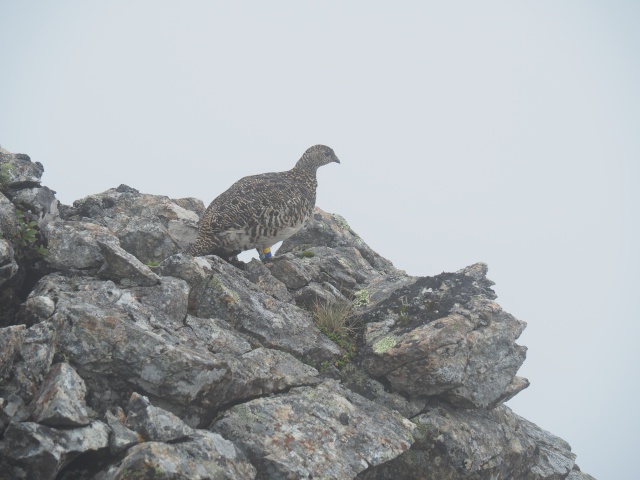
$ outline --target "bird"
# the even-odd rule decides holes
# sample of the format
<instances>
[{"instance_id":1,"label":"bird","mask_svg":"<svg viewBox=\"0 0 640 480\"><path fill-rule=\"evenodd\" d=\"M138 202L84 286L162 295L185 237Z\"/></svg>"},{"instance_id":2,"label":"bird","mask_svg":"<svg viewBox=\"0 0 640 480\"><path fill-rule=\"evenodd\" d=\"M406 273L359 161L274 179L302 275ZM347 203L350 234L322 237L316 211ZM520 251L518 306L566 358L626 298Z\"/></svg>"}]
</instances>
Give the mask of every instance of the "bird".
<instances>
[{"instance_id":1,"label":"bird","mask_svg":"<svg viewBox=\"0 0 640 480\"><path fill-rule=\"evenodd\" d=\"M257 249L260 259L264 262L270 262L272 255L270 250L273 245L290 237L303 227L311 215L315 206L317 183L316 173L318 168L333 162L341 164L333 149L324 145L316 145L307 149L292 169L282 172L273 172L243 177L213 200L198 223L198 231L196 239L187 250L193 256L216 255L238 267L244 264L237 260L237 255L243 251Z\"/></svg>"}]
</instances>

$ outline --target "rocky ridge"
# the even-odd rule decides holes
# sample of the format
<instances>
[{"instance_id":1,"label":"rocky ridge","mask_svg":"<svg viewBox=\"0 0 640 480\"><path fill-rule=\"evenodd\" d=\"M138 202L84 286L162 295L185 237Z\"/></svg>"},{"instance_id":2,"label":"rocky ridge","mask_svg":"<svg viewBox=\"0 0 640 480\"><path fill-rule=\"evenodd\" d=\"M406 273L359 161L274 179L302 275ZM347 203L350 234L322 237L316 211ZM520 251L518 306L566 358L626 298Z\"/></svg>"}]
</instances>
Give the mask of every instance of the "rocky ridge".
<instances>
[{"instance_id":1,"label":"rocky ridge","mask_svg":"<svg viewBox=\"0 0 640 480\"><path fill-rule=\"evenodd\" d=\"M243 271L213 256L193 258L182 252L194 240L204 204L196 199L177 199L141 193L125 185L77 200L72 206L60 205L53 191L40 183L44 167L23 154L0 153L0 479L123 479L136 478L297 479L301 478L364 479L593 479L578 468L568 443L513 413L504 403L529 385L526 379L516 376L527 350L515 342L526 325L500 308L485 266L482 262L451 273L420 277L409 276L372 250L340 216L317 210L305 229L283 243L270 265L251 260ZM332 332L316 322L323 307L332 315L344 312L349 324L345 332Z\"/></svg>"}]
</instances>

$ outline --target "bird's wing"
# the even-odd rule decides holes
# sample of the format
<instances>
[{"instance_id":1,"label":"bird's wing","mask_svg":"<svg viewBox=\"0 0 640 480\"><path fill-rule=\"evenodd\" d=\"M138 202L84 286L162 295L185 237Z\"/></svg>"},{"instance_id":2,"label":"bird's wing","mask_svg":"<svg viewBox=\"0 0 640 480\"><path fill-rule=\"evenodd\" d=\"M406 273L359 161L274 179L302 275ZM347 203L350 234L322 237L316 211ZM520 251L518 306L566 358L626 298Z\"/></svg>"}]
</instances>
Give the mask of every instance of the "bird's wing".
<instances>
[{"instance_id":1,"label":"bird's wing","mask_svg":"<svg viewBox=\"0 0 640 480\"><path fill-rule=\"evenodd\" d=\"M227 190L215 198L207 210L203 219L209 229L220 232L241 232L255 224L255 218L261 218L266 209L279 208L283 210L288 209L286 200L292 193L292 187L282 173L266 173L264 174L245 177L237 181Z\"/></svg>"}]
</instances>

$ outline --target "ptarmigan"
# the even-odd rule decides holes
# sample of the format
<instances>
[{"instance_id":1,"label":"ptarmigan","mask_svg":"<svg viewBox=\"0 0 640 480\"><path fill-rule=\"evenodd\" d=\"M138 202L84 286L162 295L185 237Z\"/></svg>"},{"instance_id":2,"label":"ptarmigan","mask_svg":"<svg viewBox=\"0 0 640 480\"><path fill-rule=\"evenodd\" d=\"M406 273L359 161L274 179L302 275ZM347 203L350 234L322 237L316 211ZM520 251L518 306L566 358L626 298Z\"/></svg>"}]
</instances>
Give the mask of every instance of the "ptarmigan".
<instances>
[{"instance_id":1,"label":"ptarmigan","mask_svg":"<svg viewBox=\"0 0 640 480\"><path fill-rule=\"evenodd\" d=\"M231 262L239 252L256 248L262 260L272 257L269 247L293 235L303 227L315 207L317 182L316 173L319 167L332 162L340 163L333 150L325 145L316 145L307 149L292 169L284 172L266 173L242 178L213 200L200 220L196 239L189 249L190 255L197 256L215 254Z\"/></svg>"}]
</instances>

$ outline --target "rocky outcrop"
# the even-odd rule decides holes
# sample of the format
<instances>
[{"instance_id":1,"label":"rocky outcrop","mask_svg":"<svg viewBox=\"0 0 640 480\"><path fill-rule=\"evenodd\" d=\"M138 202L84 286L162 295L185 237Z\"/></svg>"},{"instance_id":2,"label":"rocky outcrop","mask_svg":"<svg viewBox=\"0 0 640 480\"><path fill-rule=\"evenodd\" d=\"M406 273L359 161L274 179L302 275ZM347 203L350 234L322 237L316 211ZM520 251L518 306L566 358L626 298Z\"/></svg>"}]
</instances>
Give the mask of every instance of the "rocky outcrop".
<instances>
[{"instance_id":1,"label":"rocky outcrop","mask_svg":"<svg viewBox=\"0 0 640 480\"><path fill-rule=\"evenodd\" d=\"M516 376L527 350L515 343L526 325L500 308L482 262L451 273L422 277L409 276L372 250L341 217L316 210L305 229L284 242L270 264L252 260L242 270L214 256L193 258L182 252L195 238L198 217L205 209L201 201L143 194L125 185L74 202L72 206L59 205L53 192L40 184L43 167L26 156L1 153L0 166L0 479L248 478L475 479L590 479L578 468L569 444L513 413L503 403L529 385L526 379Z\"/></svg>"}]
</instances>

